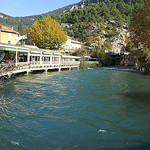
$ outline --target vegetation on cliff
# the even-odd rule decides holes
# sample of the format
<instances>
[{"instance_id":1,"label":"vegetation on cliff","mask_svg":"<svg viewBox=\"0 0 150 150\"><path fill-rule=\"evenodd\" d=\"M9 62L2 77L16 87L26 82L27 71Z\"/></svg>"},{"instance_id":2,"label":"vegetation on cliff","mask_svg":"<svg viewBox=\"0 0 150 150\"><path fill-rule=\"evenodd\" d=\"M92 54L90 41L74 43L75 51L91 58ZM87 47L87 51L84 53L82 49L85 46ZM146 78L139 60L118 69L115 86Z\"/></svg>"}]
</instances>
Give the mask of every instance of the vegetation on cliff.
<instances>
[{"instance_id":1,"label":"vegetation on cliff","mask_svg":"<svg viewBox=\"0 0 150 150\"><path fill-rule=\"evenodd\" d=\"M108 39L115 37L117 37L119 33L117 29L123 27L124 23L128 24L129 23L133 12L135 12L140 8L142 8L143 4L143 0L127 1L123 0L119 1L105 0L101 2L92 3L85 7L84 8L76 9L60 16L52 16L59 22L68 24L69 25L65 27L65 30L69 36L73 37L79 40L80 41L85 42L88 46L94 43L98 42L98 40L105 38L107 38L107 42L111 43L114 41L109 41Z\"/></svg>"},{"instance_id":2,"label":"vegetation on cliff","mask_svg":"<svg viewBox=\"0 0 150 150\"><path fill-rule=\"evenodd\" d=\"M74 9L73 11L70 11L70 9L73 5L70 5L45 14L41 14L44 16L48 15L52 15L59 23L63 23L62 22L75 24L76 27L80 22L89 23L97 23L111 19L113 19L117 20L117 24L120 25L125 18L126 21L131 19L130 18L133 12L139 10L137 9L142 8L143 2L145 0L99 0L82 0L82 1L74 5L81 6L80 5L84 2L86 7L82 8L78 7L78 9ZM13 17L0 13L1 17L0 18L0 24L3 25L14 26L16 30L20 22L22 23L23 28L29 28L33 23L39 19L40 15L29 16L23 17ZM81 25L85 26L82 24L81 24Z\"/></svg>"}]
</instances>

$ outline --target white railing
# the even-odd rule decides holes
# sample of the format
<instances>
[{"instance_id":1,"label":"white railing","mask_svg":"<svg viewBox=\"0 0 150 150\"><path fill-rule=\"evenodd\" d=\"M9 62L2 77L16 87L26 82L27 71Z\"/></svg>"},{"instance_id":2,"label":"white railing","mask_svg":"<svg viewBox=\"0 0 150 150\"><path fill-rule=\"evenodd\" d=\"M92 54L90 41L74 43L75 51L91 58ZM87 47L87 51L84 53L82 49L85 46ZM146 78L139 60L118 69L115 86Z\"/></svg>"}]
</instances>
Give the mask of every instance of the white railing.
<instances>
[{"instance_id":1,"label":"white railing","mask_svg":"<svg viewBox=\"0 0 150 150\"><path fill-rule=\"evenodd\" d=\"M99 61L86 61L86 63L91 64L95 63L93 64L99 64Z\"/></svg>"},{"instance_id":2,"label":"white railing","mask_svg":"<svg viewBox=\"0 0 150 150\"><path fill-rule=\"evenodd\" d=\"M55 66L79 66L80 62L81 61L60 61L62 62L56 61L51 61L53 62L46 61L42 61L40 65L40 62L35 62L37 61L31 63L32 66L43 66L48 65L53 66L57 65Z\"/></svg>"},{"instance_id":3,"label":"white railing","mask_svg":"<svg viewBox=\"0 0 150 150\"><path fill-rule=\"evenodd\" d=\"M30 64L27 62L18 62L17 65L21 66L28 65Z\"/></svg>"},{"instance_id":4,"label":"white railing","mask_svg":"<svg viewBox=\"0 0 150 150\"><path fill-rule=\"evenodd\" d=\"M8 70L18 70L22 69L37 68L42 68L57 67L61 67L74 66L78 66L80 65L80 61L60 61L62 62L56 61L51 62L47 61L42 61L42 64L40 64L40 61L35 61L33 62L29 62L31 63L25 62L18 62L16 67L16 63L11 64L11 66L8 66L8 64L1 64L1 67L4 69L0 69L1 72Z\"/></svg>"},{"instance_id":5,"label":"white railing","mask_svg":"<svg viewBox=\"0 0 150 150\"><path fill-rule=\"evenodd\" d=\"M67 65L72 66L79 66L80 62L81 61L62 61L61 64L63 66L69 66Z\"/></svg>"}]
</instances>

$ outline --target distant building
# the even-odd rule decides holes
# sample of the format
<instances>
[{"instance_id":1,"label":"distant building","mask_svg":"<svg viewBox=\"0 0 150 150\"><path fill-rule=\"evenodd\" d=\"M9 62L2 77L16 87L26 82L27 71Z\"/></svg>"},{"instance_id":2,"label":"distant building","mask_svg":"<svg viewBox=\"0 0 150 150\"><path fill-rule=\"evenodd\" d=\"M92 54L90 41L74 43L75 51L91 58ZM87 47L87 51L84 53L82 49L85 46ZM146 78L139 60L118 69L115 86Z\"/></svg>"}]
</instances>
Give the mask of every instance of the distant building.
<instances>
[{"instance_id":1,"label":"distant building","mask_svg":"<svg viewBox=\"0 0 150 150\"><path fill-rule=\"evenodd\" d=\"M78 41L70 39L72 38L68 36L67 35L67 40L65 44L63 46L64 52L71 53L75 52L77 49L81 49L82 45L82 43Z\"/></svg>"},{"instance_id":2,"label":"distant building","mask_svg":"<svg viewBox=\"0 0 150 150\"><path fill-rule=\"evenodd\" d=\"M70 28L72 27L72 24L66 23L62 23L61 26L63 28L67 28L65 27Z\"/></svg>"},{"instance_id":3,"label":"distant building","mask_svg":"<svg viewBox=\"0 0 150 150\"><path fill-rule=\"evenodd\" d=\"M3 43L16 45L18 41L18 37L19 33L14 30L12 30L14 29L7 26L0 26L0 42Z\"/></svg>"}]
</instances>

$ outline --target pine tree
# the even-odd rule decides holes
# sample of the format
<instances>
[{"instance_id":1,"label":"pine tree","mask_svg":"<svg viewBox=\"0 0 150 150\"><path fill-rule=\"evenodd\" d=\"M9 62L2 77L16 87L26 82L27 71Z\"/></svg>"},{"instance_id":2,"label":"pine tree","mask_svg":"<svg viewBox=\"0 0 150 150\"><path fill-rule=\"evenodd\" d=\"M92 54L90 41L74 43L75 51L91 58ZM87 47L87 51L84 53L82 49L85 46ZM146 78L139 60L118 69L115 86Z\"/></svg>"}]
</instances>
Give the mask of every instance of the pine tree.
<instances>
[{"instance_id":1,"label":"pine tree","mask_svg":"<svg viewBox=\"0 0 150 150\"><path fill-rule=\"evenodd\" d=\"M18 27L18 31L20 35L23 35L23 27L21 22L19 22Z\"/></svg>"}]
</instances>

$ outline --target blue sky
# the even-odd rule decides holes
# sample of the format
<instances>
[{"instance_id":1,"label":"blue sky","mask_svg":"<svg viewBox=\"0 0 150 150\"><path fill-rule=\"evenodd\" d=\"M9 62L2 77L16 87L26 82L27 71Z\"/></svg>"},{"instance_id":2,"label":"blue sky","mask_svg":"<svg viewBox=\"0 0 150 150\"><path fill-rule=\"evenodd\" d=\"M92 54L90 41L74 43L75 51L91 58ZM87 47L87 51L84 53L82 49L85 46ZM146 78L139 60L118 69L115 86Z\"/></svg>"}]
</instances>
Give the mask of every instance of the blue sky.
<instances>
[{"instance_id":1,"label":"blue sky","mask_svg":"<svg viewBox=\"0 0 150 150\"><path fill-rule=\"evenodd\" d=\"M36 15L49 12L50 11L60 8L61 8L68 5L80 2L82 0L1 0L0 8L0 12L15 17L25 16Z\"/></svg>"}]
</instances>

